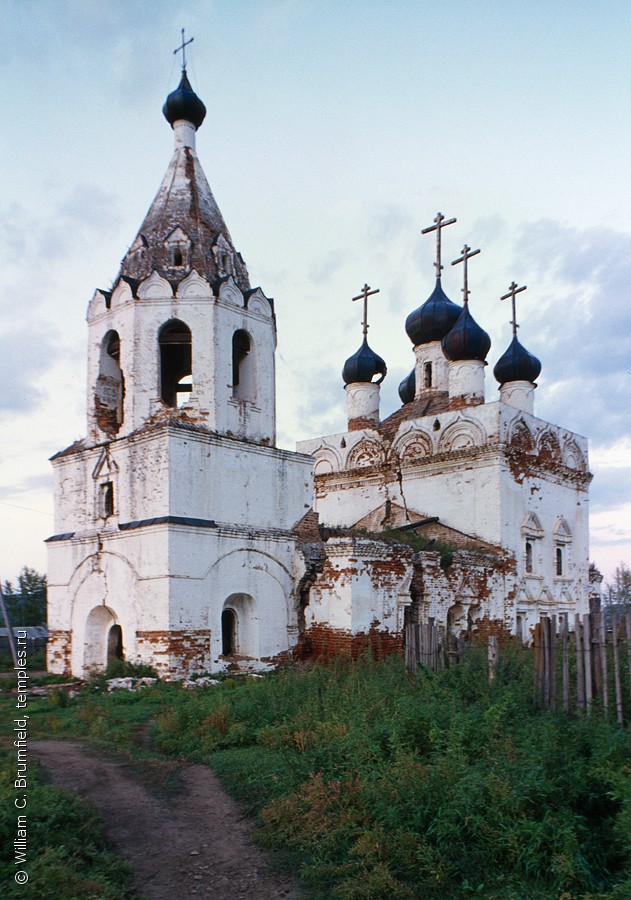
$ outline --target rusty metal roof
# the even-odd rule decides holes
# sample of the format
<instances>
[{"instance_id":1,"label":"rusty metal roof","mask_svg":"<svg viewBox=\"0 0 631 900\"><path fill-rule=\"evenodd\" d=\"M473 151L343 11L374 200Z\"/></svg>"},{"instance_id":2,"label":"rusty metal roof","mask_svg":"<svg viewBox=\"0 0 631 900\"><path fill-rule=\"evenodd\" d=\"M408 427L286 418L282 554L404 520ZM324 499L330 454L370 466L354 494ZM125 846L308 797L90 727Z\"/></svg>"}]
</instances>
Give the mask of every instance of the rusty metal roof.
<instances>
[{"instance_id":1,"label":"rusty metal roof","mask_svg":"<svg viewBox=\"0 0 631 900\"><path fill-rule=\"evenodd\" d=\"M161 185L133 242L123 260L116 282L122 277L140 282L154 271L173 284L181 281L194 269L213 285L228 274L232 274L238 287L244 292L250 289L248 272L242 257L235 249L229 232L194 149L190 146L176 145L175 151Z\"/></svg>"}]
</instances>

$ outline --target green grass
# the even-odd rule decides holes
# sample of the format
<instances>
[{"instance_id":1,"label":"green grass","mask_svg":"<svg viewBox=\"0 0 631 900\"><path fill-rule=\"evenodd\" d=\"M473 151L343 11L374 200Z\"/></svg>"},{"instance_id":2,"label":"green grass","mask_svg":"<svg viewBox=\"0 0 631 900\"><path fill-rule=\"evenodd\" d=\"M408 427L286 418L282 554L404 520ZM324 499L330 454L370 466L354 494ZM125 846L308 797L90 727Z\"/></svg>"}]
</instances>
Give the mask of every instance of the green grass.
<instances>
[{"instance_id":1,"label":"green grass","mask_svg":"<svg viewBox=\"0 0 631 900\"><path fill-rule=\"evenodd\" d=\"M13 842L16 838L17 812L14 803L16 796L25 793L14 789L15 755L1 748L0 753L0 888L3 898L36 898L42 900L122 900L137 897L131 888L131 873L127 865L109 850L103 837L100 820L92 808L75 795L45 782L38 768L29 766L27 798L27 863L22 867L15 865ZM27 871L30 880L24 887L15 883L15 873L22 868Z\"/></svg>"},{"instance_id":2,"label":"green grass","mask_svg":"<svg viewBox=\"0 0 631 900\"><path fill-rule=\"evenodd\" d=\"M496 683L487 685L485 652L471 651L464 663L438 674L422 670L412 680L396 656L378 663L366 658L303 672L287 668L258 680L227 678L218 686L190 691L168 683L133 695L126 692L104 695L97 683L61 708L49 700L31 701L31 737L39 733L72 736L113 749L128 760L154 761L153 780L176 777L179 760L209 763L258 823L259 842L277 852L315 898L511 898L515 899L631 897L631 763L629 734L596 714L590 717L541 712L533 703L531 660L529 653L508 646L503 649Z\"/></svg>"}]
</instances>

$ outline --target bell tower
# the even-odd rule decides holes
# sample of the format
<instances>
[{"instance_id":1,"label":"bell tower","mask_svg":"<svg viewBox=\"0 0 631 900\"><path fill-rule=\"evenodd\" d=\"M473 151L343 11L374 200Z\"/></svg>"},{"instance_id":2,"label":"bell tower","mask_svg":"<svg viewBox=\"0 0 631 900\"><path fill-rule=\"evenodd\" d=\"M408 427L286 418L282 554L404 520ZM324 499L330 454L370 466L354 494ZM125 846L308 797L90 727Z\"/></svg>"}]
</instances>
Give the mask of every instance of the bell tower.
<instances>
[{"instance_id":1,"label":"bell tower","mask_svg":"<svg viewBox=\"0 0 631 900\"><path fill-rule=\"evenodd\" d=\"M183 65L180 84L167 98L162 111L175 136L173 155L156 196L124 258L111 290L96 290L88 308L87 437L52 457L55 474L55 533L49 540L49 667L83 676L91 667L104 668L112 653L154 665L162 674L173 676L220 669L232 663L258 669L290 647L297 637L298 617L294 575L301 570L293 527L312 505L312 458L275 447L275 369L276 325L273 301L258 287L252 289L244 260L236 249L196 154L196 136L207 110L192 88Z\"/></svg>"},{"instance_id":2,"label":"bell tower","mask_svg":"<svg viewBox=\"0 0 631 900\"><path fill-rule=\"evenodd\" d=\"M162 184L122 263L112 291L96 290L88 311L89 342L88 363L88 434L95 442L131 433L148 423L173 416L186 417L217 432L271 445L275 442L274 363L276 333L273 303L260 288L251 289L246 265L235 247L197 157L194 138L206 115L205 106L193 91L184 69L178 88L170 94L162 110L174 133L174 153Z\"/></svg>"}]
</instances>

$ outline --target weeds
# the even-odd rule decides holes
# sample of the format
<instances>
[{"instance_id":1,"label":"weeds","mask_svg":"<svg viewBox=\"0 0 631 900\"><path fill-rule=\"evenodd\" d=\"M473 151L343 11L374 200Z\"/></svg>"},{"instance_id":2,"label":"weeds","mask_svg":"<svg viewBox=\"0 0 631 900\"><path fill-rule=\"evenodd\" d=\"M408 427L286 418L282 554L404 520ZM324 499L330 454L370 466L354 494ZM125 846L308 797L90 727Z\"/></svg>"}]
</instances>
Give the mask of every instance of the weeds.
<instances>
[{"instance_id":1,"label":"weeds","mask_svg":"<svg viewBox=\"0 0 631 900\"><path fill-rule=\"evenodd\" d=\"M88 689L62 709L42 702L40 718L33 716L33 731L47 715L63 734L79 735L138 759L150 757L144 739L149 733L151 753L211 764L228 789L259 821L259 841L280 854L315 898L493 897L500 900L631 897L631 775L629 733L599 718L540 711L533 701L530 655L506 644L495 683L488 685L484 649L471 651L464 662L438 674L421 669L417 678L409 678L400 659L341 661L304 672L286 668L257 681L228 677L212 687L186 691L177 685L161 684L137 694Z\"/></svg>"}]
</instances>

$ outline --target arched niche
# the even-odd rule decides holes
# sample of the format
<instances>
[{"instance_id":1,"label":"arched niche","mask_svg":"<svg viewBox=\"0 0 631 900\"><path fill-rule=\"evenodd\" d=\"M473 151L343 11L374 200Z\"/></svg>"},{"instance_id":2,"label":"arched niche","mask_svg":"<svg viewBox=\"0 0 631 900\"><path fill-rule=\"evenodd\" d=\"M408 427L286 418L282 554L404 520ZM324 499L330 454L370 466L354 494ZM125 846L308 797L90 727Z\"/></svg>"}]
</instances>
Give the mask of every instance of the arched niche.
<instances>
[{"instance_id":1,"label":"arched niche","mask_svg":"<svg viewBox=\"0 0 631 900\"><path fill-rule=\"evenodd\" d=\"M259 633L256 601L250 594L242 593L233 593L224 602L221 618L222 656L228 656L237 655L243 657L259 658Z\"/></svg>"}]
</instances>

